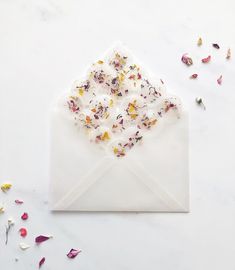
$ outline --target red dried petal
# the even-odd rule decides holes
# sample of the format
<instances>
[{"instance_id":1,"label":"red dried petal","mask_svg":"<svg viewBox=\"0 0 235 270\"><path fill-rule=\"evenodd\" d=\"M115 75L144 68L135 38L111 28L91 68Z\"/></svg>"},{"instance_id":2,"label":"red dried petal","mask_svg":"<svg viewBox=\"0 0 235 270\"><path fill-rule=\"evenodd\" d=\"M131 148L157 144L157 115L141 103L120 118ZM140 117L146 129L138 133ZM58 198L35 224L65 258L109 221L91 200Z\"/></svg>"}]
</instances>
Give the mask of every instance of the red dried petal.
<instances>
[{"instance_id":1,"label":"red dried petal","mask_svg":"<svg viewBox=\"0 0 235 270\"><path fill-rule=\"evenodd\" d=\"M82 250L71 249L67 255L68 258L72 258L72 259L76 257L81 251Z\"/></svg>"},{"instance_id":2,"label":"red dried petal","mask_svg":"<svg viewBox=\"0 0 235 270\"><path fill-rule=\"evenodd\" d=\"M222 83L222 75L220 75L220 76L217 80L217 82L220 86Z\"/></svg>"},{"instance_id":3,"label":"red dried petal","mask_svg":"<svg viewBox=\"0 0 235 270\"><path fill-rule=\"evenodd\" d=\"M17 204L23 204L23 201L21 200L16 199L15 202Z\"/></svg>"},{"instance_id":4,"label":"red dried petal","mask_svg":"<svg viewBox=\"0 0 235 270\"><path fill-rule=\"evenodd\" d=\"M28 213L24 212L26 213L23 213L23 215L21 217L22 220L27 220L28 218Z\"/></svg>"},{"instance_id":5,"label":"red dried petal","mask_svg":"<svg viewBox=\"0 0 235 270\"><path fill-rule=\"evenodd\" d=\"M196 79L198 76L198 74L193 74L189 77L192 79Z\"/></svg>"},{"instance_id":6,"label":"red dried petal","mask_svg":"<svg viewBox=\"0 0 235 270\"><path fill-rule=\"evenodd\" d=\"M39 262L39 269L45 262L45 257L43 257Z\"/></svg>"},{"instance_id":7,"label":"red dried petal","mask_svg":"<svg viewBox=\"0 0 235 270\"><path fill-rule=\"evenodd\" d=\"M51 238L51 237L40 235L35 238L35 242L38 243L38 244L43 242Z\"/></svg>"},{"instance_id":8,"label":"red dried petal","mask_svg":"<svg viewBox=\"0 0 235 270\"><path fill-rule=\"evenodd\" d=\"M19 233L20 231L20 235L23 237L26 237L27 233L27 232L26 228L20 228Z\"/></svg>"},{"instance_id":9,"label":"red dried petal","mask_svg":"<svg viewBox=\"0 0 235 270\"><path fill-rule=\"evenodd\" d=\"M208 57L204 58L200 61L202 61L202 63L206 63L210 62L211 58L210 54Z\"/></svg>"}]
</instances>

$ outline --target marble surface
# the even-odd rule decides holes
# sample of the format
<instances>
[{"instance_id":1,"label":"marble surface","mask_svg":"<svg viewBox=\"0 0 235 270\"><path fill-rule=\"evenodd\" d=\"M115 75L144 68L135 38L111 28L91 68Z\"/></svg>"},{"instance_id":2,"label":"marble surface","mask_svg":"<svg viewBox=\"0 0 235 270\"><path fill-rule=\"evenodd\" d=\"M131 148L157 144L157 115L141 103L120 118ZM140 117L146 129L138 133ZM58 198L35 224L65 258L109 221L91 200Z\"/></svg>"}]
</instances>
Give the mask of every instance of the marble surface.
<instances>
[{"instance_id":1,"label":"marble surface","mask_svg":"<svg viewBox=\"0 0 235 270\"><path fill-rule=\"evenodd\" d=\"M13 189L7 194L0 193L0 202L4 203L7 212L0 215L0 268L4 270L19 269L25 270L38 268L37 264L41 257L46 256L46 262L42 269L127 270L157 269L166 270L173 270L235 269L234 255L235 251L235 171L234 167L235 145L235 128L234 124L235 112L235 75L234 57L229 61L224 60L227 47L235 45L234 13L235 7L234 1L182 1L156 1L152 0L140 1L120 1L31 0L0 0L0 182L13 182ZM157 213L153 214L67 213L51 213L48 208L49 160L49 113L52 102L56 97L69 88L73 80L79 77L84 69L117 40L121 40L141 61L146 66L164 80L169 91L181 97L190 114L190 158L191 212L187 214ZM28 227L29 235L24 241L32 246L26 251L21 251L18 246L22 240L17 231L22 226ZM15 220L15 224L10 233L8 246L4 244L4 226L11 215ZM55 237L40 246L34 246L34 237L39 234L51 234ZM180 62L181 55L186 52L192 53L195 63L190 69ZM82 253L74 260L69 260L65 255L71 247L82 249ZM208 109L204 111L194 103L197 96L202 96ZM201 65L200 58L212 54L212 62L207 65ZM29 220L24 222L19 219L23 211L29 212ZM195 45L199 35L203 38L204 45L200 48ZM199 78L194 81L187 79L194 72L199 72ZM222 73L224 78L223 85L219 86L215 81ZM218 42L222 48L218 51L210 46L212 42ZM14 204L15 198L21 198L26 202L20 206Z\"/></svg>"}]
</instances>

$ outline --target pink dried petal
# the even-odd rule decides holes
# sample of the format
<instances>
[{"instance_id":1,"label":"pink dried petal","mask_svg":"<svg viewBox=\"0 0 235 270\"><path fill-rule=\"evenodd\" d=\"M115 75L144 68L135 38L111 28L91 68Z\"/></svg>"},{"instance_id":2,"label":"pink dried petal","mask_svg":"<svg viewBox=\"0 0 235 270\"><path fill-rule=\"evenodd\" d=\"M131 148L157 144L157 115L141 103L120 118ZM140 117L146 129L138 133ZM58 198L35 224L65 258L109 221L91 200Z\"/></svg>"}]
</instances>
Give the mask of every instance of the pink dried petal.
<instances>
[{"instance_id":1,"label":"pink dried petal","mask_svg":"<svg viewBox=\"0 0 235 270\"><path fill-rule=\"evenodd\" d=\"M71 249L67 255L68 258L75 258L81 251L82 250Z\"/></svg>"},{"instance_id":2,"label":"pink dried petal","mask_svg":"<svg viewBox=\"0 0 235 270\"><path fill-rule=\"evenodd\" d=\"M35 242L39 244L51 238L52 237L40 235L35 238Z\"/></svg>"},{"instance_id":3,"label":"pink dried petal","mask_svg":"<svg viewBox=\"0 0 235 270\"><path fill-rule=\"evenodd\" d=\"M24 212L26 213L23 213L23 215L21 217L22 220L27 220L28 218L28 213Z\"/></svg>"},{"instance_id":4,"label":"pink dried petal","mask_svg":"<svg viewBox=\"0 0 235 270\"><path fill-rule=\"evenodd\" d=\"M222 83L222 75L220 75L220 76L217 80L217 82L220 86Z\"/></svg>"},{"instance_id":5,"label":"pink dried petal","mask_svg":"<svg viewBox=\"0 0 235 270\"><path fill-rule=\"evenodd\" d=\"M202 61L202 63L206 63L210 62L211 58L210 54L208 57L204 58L200 61Z\"/></svg>"},{"instance_id":6,"label":"pink dried petal","mask_svg":"<svg viewBox=\"0 0 235 270\"><path fill-rule=\"evenodd\" d=\"M192 65L193 63L193 62L192 58L189 57L187 53L183 54L183 55L181 59L182 62L188 66Z\"/></svg>"},{"instance_id":7,"label":"pink dried petal","mask_svg":"<svg viewBox=\"0 0 235 270\"><path fill-rule=\"evenodd\" d=\"M39 268L41 268L41 267L45 262L45 257L43 257L39 262Z\"/></svg>"},{"instance_id":8,"label":"pink dried petal","mask_svg":"<svg viewBox=\"0 0 235 270\"><path fill-rule=\"evenodd\" d=\"M16 199L15 202L17 204L23 204L23 201L21 200Z\"/></svg>"},{"instance_id":9,"label":"pink dried petal","mask_svg":"<svg viewBox=\"0 0 235 270\"><path fill-rule=\"evenodd\" d=\"M26 228L20 228L19 233L20 231L20 235L23 237L26 237L27 233L27 232Z\"/></svg>"},{"instance_id":10,"label":"pink dried petal","mask_svg":"<svg viewBox=\"0 0 235 270\"><path fill-rule=\"evenodd\" d=\"M193 74L189 77L192 79L196 79L198 76L198 74Z\"/></svg>"}]
</instances>

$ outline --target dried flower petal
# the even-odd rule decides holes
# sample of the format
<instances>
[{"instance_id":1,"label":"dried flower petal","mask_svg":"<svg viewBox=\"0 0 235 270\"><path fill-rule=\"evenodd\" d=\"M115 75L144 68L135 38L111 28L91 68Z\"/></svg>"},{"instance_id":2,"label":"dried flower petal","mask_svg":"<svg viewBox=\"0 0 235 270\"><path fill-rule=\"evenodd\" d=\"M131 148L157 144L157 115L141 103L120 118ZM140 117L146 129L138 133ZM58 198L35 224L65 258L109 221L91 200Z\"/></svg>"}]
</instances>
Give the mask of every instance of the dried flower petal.
<instances>
[{"instance_id":1,"label":"dried flower petal","mask_svg":"<svg viewBox=\"0 0 235 270\"><path fill-rule=\"evenodd\" d=\"M3 214L5 210L3 205L0 205L0 215L2 212Z\"/></svg>"},{"instance_id":2,"label":"dried flower petal","mask_svg":"<svg viewBox=\"0 0 235 270\"><path fill-rule=\"evenodd\" d=\"M40 235L35 238L35 242L39 244L53 237L51 236L46 236Z\"/></svg>"},{"instance_id":3,"label":"dried flower petal","mask_svg":"<svg viewBox=\"0 0 235 270\"><path fill-rule=\"evenodd\" d=\"M41 268L41 267L45 262L45 257L43 257L39 262L39 268Z\"/></svg>"},{"instance_id":4,"label":"dried flower petal","mask_svg":"<svg viewBox=\"0 0 235 270\"><path fill-rule=\"evenodd\" d=\"M202 63L206 63L210 62L211 58L210 54L208 57L204 58L200 61L202 61Z\"/></svg>"},{"instance_id":5,"label":"dried flower petal","mask_svg":"<svg viewBox=\"0 0 235 270\"><path fill-rule=\"evenodd\" d=\"M24 212L26 213L23 213L23 215L21 217L22 220L27 220L28 218L28 213Z\"/></svg>"},{"instance_id":6,"label":"dried flower petal","mask_svg":"<svg viewBox=\"0 0 235 270\"><path fill-rule=\"evenodd\" d=\"M19 246L22 250L26 250L31 247L30 246L30 245L27 244L22 242L22 243L19 244Z\"/></svg>"},{"instance_id":7,"label":"dried flower petal","mask_svg":"<svg viewBox=\"0 0 235 270\"><path fill-rule=\"evenodd\" d=\"M231 57L231 49L230 48L227 50L226 59L230 59Z\"/></svg>"},{"instance_id":8,"label":"dried flower petal","mask_svg":"<svg viewBox=\"0 0 235 270\"><path fill-rule=\"evenodd\" d=\"M198 76L198 74L192 74L190 77L190 79L196 79Z\"/></svg>"},{"instance_id":9,"label":"dried flower petal","mask_svg":"<svg viewBox=\"0 0 235 270\"><path fill-rule=\"evenodd\" d=\"M12 184L6 183L5 183L1 185L1 189L3 192L7 192L12 186Z\"/></svg>"},{"instance_id":10,"label":"dried flower petal","mask_svg":"<svg viewBox=\"0 0 235 270\"><path fill-rule=\"evenodd\" d=\"M183 54L183 55L181 59L182 62L188 66L192 65L193 63L193 62L192 58L189 57L187 53Z\"/></svg>"},{"instance_id":11,"label":"dried flower petal","mask_svg":"<svg viewBox=\"0 0 235 270\"><path fill-rule=\"evenodd\" d=\"M26 228L20 228L19 233L20 231L20 235L23 237L26 237L27 233L27 232Z\"/></svg>"},{"instance_id":12,"label":"dried flower petal","mask_svg":"<svg viewBox=\"0 0 235 270\"><path fill-rule=\"evenodd\" d=\"M17 204L23 204L23 201L21 200L16 199L15 202Z\"/></svg>"},{"instance_id":13,"label":"dried flower petal","mask_svg":"<svg viewBox=\"0 0 235 270\"><path fill-rule=\"evenodd\" d=\"M68 258L75 258L81 251L82 250L71 249L67 255Z\"/></svg>"},{"instance_id":14,"label":"dried flower petal","mask_svg":"<svg viewBox=\"0 0 235 270\"><path fill-rule=\"evenodd\" d=\"M202 38L200 36L197 43L198 46L201 46L202 44Z\"/></svg>"},{"instance_id":15,"label":"dried flower petal","mask_svg":"<svg viewBox=\"0 0 235 270\"><path fill-rule=\"evenodd\" d=\"M217 80L217 82L220 86L222 83L222 75L220 75L220 76Z\"/></svg>"},{"instance_id":16,"label":"dried flower petal","mask_svg":"<svg viewBox=\"0 0 235 270\"><path fill-rule=\"evenodd\" d=\"M220 46L218 44L214 43L213 42L212 46L217 49L220 49Z\"/></svg>"},{"instance_id":17,"label":"dried flower petal","mask_svg":"<svg viewBox=\"0 0 235 270\"><path fill-rule=\"evenodd\" d=\"M206 110L206 108L203 102L202 98L198 97L195 99L195 100L198 105L203 107L204 110Z\"/></svg>"}]
</instances>

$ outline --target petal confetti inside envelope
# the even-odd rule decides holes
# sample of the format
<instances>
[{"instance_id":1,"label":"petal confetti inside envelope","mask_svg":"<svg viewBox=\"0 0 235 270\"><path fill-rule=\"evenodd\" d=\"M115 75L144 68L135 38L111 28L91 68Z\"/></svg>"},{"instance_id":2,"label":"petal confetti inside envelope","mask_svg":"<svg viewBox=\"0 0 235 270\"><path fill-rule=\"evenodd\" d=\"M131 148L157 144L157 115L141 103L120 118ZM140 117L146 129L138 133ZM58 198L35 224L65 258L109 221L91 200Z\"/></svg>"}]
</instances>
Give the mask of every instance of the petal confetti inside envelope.
<instances>
[{"instance_id":1,"label":"petal confetti inside envelope","mask_svg":"<svg viewBox=\"0 0 235 270\"><path fill-rule=\"evenodd\" d=\"M51 206L52 210L89 211L135 211L188 212L189 197L188 184L189 180L188 157L188 123L187 114L183 109L179 98L167 94L162 81L157 81L144 71L125 48L118 46L109 51L104 58L100 59L90 67L84 78L74 83L71 90L62 97L58 99L53 108L51 124L51 183L52 197Z\"/></svg>"}]
</instances>

